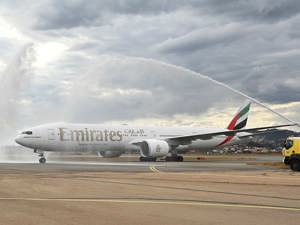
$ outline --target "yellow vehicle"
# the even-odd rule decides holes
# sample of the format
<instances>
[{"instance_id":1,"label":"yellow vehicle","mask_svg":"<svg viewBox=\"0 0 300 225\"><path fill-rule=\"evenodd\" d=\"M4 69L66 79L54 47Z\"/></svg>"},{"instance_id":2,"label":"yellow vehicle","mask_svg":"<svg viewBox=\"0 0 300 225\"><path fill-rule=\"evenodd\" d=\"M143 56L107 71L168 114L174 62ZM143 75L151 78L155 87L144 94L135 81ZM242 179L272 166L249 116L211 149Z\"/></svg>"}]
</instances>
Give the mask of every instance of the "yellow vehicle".
<instances>
[{"instance_id":1,"label":"yellow vehicle","mask_svg":"<svg viewBox=\"0 0 300 225\"><path fill-rule=\"evenodd\" d=\"M288 137L286 141L282 153L284 157L284 162L285 164L290 166L290 168L294 171L300 171L300 137Z\"/></svg>"}]
</instances>

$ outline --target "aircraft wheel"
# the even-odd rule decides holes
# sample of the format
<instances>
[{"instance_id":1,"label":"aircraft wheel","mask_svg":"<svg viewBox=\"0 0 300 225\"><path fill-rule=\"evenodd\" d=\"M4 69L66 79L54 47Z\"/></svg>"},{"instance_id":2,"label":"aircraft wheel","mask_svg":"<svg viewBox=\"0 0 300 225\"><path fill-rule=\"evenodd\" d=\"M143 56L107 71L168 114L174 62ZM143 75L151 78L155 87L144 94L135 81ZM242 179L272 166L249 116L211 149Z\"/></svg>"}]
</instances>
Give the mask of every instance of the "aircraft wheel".
<instances>
[{"instance_id":1,"label":"aircraft wheel","mask_svg":"<svg viewBox=\"0 0 300 225\"><path fill-rule=\"evenodd\" d=\"M39 159L39 163L43 164L46 163L46 158L43 157Z\"/></svg>"},{"instance_id":2,"label":"aircraft wheel","mask_svg":"<svg viewBox=\"0 0 300 225\"><path fill-rule=\"evenodd\" d=\"M146 162L145 157L140 157L140 161L143 162L145 162L145 160Z\"/></svg>"},{"instance_id":3,"label":"aircraft wheel","mask_svg":"<svg viewBox=\"0 0 300 225\"><path fill-rule=\"evenodd\" d=\"M184 160L183 156L177 156L177 161L182 162Z\"/></svg>"},{"instance_id":4,"label":"aircraft wheel","mask_svg":"<svg viewBox=\"0 0 300 225\"><path fill-rule=\"evenodd\" d=\"M156 157L140 157L140 161L143 162L155 162L156 161Z\"/></svg>"},{"instance_id":5,"label":"aircraft wheel","mask_svg":"<svg viewBox=\"0 0 300 225\"><path fill-rule=\"evenodd\" d=\"M164 159L168 162L177 161L174 159L176 158L172 156L168 156Z\"/></svg>"},{"instance_id":6,"label":"aircraft wheel","mask_svg":"<svg viewBox=\"0 0 300 225\"><path fill-rule=\"evenodd\" d=\"M168 156L164 159L167 161L180 162L184 161L183 160L183 157L182 156L174 155L172 156Z\"/></svg>"}]
</instances>

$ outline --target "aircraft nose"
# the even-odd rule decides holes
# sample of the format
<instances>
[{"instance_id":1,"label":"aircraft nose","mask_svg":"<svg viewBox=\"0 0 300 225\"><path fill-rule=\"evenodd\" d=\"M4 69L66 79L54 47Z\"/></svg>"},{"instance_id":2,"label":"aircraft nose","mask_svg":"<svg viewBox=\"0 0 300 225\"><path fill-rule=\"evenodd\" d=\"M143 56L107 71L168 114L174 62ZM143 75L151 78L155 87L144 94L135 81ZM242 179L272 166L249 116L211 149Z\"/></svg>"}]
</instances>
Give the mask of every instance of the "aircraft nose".
<instances>
[{"instance_id":1,"label":"aircraft nose","mask_svg":"<svg viewBox=\"0 0 300 225\"><path fill-rule=\"evenodd\" d=\"M15 139L15 142L18 144L22 145L22 138L19 134Z\"/></svg>"}]
</instances>

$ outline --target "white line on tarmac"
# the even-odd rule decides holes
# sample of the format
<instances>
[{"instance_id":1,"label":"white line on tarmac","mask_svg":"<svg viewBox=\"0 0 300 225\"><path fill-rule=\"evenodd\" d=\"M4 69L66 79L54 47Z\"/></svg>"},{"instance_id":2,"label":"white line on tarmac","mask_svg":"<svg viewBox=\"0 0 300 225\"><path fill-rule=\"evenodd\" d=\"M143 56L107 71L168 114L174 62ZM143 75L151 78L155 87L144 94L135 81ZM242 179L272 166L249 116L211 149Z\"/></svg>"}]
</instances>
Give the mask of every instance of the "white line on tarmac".
<instances>
[{"instance_id":1,"label":"white line on tarmac","mask_svg":"<svg viewBox=\"0 0 300 225\"><path fill-rule=\"evenodd\" d=\"M173 205L181 205L200 206L223 207L239 208L260 209L278 210L295 211L300 211L300 208L290 207L273 206L257 205L234 203L218 203L200 202L195 202L175 200L145 200L123 199L97 199L71 198L73 199L65 198L7 198L3 197L5 198L0 198L0 200L15 201L43 201L70 202L83 202L90 203L88 202L103 203L116 203L139 204L150 204Z\"/></svg>"}]
</instances>

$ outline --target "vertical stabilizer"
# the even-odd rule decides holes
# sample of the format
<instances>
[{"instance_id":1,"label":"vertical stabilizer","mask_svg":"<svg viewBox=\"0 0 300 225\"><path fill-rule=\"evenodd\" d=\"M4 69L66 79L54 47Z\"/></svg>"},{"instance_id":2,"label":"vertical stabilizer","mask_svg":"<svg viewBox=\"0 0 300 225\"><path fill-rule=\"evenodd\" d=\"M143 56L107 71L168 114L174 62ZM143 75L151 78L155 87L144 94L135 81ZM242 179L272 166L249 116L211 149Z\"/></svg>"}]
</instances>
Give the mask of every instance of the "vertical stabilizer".
<instances>
[{"instance_id":1,"label":"vertical stabilizer","mask_svg":"<svg viewBox=\"0 0 300 225\"><path fill-rule=\"evenodd\" d=\"M227 128L229 130L238 130L244 128L246 126L250 109L251 103L250 101L247 101L238 111L237 113L230 123Z\"/></svg>"}]
</instances>

